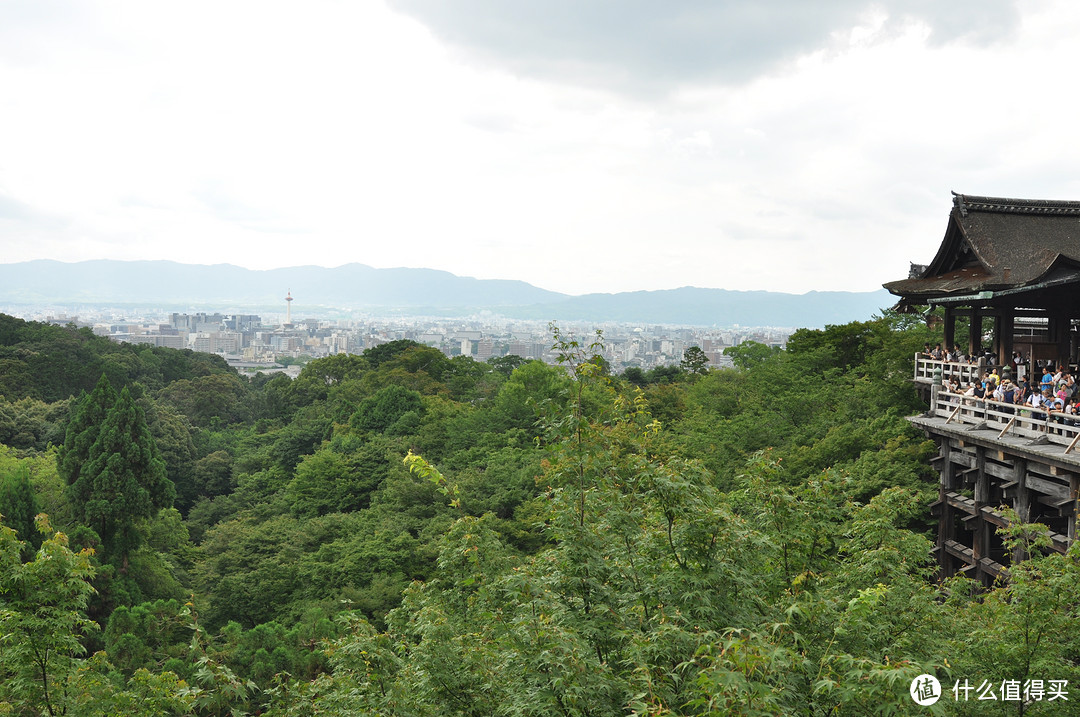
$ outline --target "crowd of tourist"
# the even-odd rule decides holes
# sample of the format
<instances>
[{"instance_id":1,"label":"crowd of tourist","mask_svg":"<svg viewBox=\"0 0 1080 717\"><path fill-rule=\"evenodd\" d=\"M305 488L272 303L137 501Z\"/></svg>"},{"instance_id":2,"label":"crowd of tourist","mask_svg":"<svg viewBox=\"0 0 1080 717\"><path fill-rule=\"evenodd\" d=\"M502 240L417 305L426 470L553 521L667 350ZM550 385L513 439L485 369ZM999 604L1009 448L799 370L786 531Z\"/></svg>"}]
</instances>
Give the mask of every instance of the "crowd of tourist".
<instances>
[{"instance_id":1,"label":"crowd of tourist","mask_svg":"<svg viewBox=\"0 0 1080 717\"><path fill-rule=\"evenodd\" d=\"M1058 366L1051 362L1040 365L1037 361L1028 380L1027 363L1019 352L1015 352L1009 367L994 366L994 357L988 354L973 362L956 347L944 350L940 344L933 348L926 346L925 357L951 364L977 364L980 368L977 378L962 385L961 380L954 374L944 377L944 387L949 392L973 398L988 400L1007 405L1004 410L1016 410L1013 406L1019 406L1035 415L1043 415L1071 425L1080 425L1080 388L1071 372L1064 366Z\"/></svg>"}]
</instances>

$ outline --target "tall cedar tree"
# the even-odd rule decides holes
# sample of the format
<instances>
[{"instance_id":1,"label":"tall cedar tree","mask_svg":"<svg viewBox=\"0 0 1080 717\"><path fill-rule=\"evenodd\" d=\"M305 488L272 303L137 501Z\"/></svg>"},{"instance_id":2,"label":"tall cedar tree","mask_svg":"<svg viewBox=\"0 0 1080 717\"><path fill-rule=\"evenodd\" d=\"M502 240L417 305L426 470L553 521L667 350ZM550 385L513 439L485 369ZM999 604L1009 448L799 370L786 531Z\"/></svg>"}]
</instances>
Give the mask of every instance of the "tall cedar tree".
<instances>
[{"instance_id":1,"label":"tall cedar tree","mask_svg":"<svg viewBox=\"0 0 1080 717\"><path fill-rule=\"evenodd\" d=\"M137 519L152 516L159 508L172 506L175 495L175 486L166 476L166 469L147 427L143 413L125 387L101 426L99 435L89 451L86 463L71 487L73 502L80 519L97 531L109 556L122 559L126 568L127 554L138 545L139 537L134 525Z\"/></svg>"},{"instance_id":2,"label":"tall cedar tree","mask_svg":"<svg viewBox=\"0 0 1080 717\"><path fill-rule=\"evenodd\" d=\"M84 395L74 410L67 428L63 446L59 449L58 462L59 473L68 486L73 486L79 479L81 470L88 460L90 450L96 441L106 417L117 401L118 395L106 376L103 373L96 386L89 395ZM74 503L85 503L90 497L86 495L76 496L72 493L71 498Z\"/></svg>"}]
</instances>

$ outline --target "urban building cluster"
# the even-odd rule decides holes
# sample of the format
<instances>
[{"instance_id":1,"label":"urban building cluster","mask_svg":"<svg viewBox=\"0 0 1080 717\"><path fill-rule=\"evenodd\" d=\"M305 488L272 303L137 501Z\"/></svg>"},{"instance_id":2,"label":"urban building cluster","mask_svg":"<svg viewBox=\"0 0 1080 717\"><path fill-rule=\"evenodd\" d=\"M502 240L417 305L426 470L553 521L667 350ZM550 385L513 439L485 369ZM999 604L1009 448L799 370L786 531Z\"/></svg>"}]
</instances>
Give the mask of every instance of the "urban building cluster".
<instances>
[{"instance_id":1,"label":"urban building cluster","mask_svg":"<svg viewBox=\"0 0 1080 717\"><path fill-rule=\"evenodd\" d=\"M358 353L384 343L406 338L438 349L448 356L468 355L479 362L509 354L556 364L548 322L505 319L494 314L468 318L421 317L305 318L292 321L290 292L285 315L266 315L232 313L142 313L80 307L79 316L22 311L23 318L90 327L96 334L118 341L221 354L230 364L243 371L284 371L298 374L300 362L339 353ZM603 346L598 350L616 373L633 366L645 370L679 363L687 347L700 347L715 368L732 365L724 349L750 340L783 348L792 329L767 327L700 327L559 322L561 332L587 345L594 341L597 327L603 331Z\"/></svg>"}]
</instances>

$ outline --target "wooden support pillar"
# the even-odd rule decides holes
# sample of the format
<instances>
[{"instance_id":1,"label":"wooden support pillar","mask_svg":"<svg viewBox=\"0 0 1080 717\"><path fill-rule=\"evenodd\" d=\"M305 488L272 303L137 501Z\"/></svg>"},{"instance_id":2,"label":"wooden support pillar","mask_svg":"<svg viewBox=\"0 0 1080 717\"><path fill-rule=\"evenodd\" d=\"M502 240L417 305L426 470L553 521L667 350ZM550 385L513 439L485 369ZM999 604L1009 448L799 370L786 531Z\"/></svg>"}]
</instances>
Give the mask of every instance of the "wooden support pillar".
<instances>
[{"instance_id":1,"label":"wooden support pillar","mask_svg":"<svg viewBox=\"0 0 1080 717\"><path fill-rule=\"evenodd\" d=\"M1009 308L1003 309L998 323L999 347L999 365L1004 365L1013 366L1012 361L1012 357L1014 350L1015 324L1013 309ZM1013 380L1017 380L1018 376L1012 376Z\"/></svg>"},{"instance_id":2,"label":"wooden support pillar","mask_svg":"<svg viewBox=\"0 0 1080 717\"><path fill-rule=\"evenodd\" d=\"M1069 317L1058 315L1051 318L1051 321L1054 327L1053 337L1057 345L1057 355L1056 364L1059 366L1071 364L1070 343L1070 333L1071 323Z\"/></svg>"},{"instance_id":3,"label":"wooden support pillar","mask_svg":"<svg viewBox=\"0 0 1080 717\"><path fill-rule=\"evenodd\" d=\"M946 495L952 488L954 469L951 460L951 446L948 438L944 438L941 443L940 454L942 461L939 474L939 502L940 510L937 540L938 556L942 579L952 577L956 573L953 563L954 559L946 549L946 541L955 540L955 522L954 509L949 505Z\"/></svg>"},{"instance_id":4,"label":"wooden support pillar","mask_svg":"<svg viewBox=\"0 0 1080 717\"><path fill-rule=\"evenodd\" d=\"M985 506L990 505L990 479L986 471L986 450L981 447L976 447L976 469L974 497L977 518L973 522L973 536L972 547L974 562L978 566L982 557L990 557L990 539L992 531L989 523L982 516L981 509ZM978 578L987 588L993 584L994 576L977 567Z\"/></svg>"},{"instance_id":5,"label":"wooden support pillar","mask_svg":"<svg viewBox=\"0 0 1080 717\"><path fill-rule=\"evenodd\" d=\"M949 306L945 306L944 311L944 323L943 327L944 341L943 348L947 351L955 340L955 310Z\"/></svg>"},{"instance_id":6,"label":"wooden support pillar","mask_svg":"<svg viewBox=\"0 0 1080 717\"><path fill-rule=\"evenodd\" d=\"M1071 514L1067 517L1067 536L1071 545L1077 538L1077 500L1080 493L1080 478L1077 474L1073 473L1070 477Z\"/></svg>"},{"instance_id":7,"label":"wooden support pillar","mask_svg":"<svg viewBox=\"0 0 1080 717\"><path fill-rule=\"evenodd\" d=\"M976 357L982 355L982 316L978 309L974 306L970 308L969 335L969 356Z\"/></svg>"},{"instance_id":8,"label":"wooden support pillar","mask_svg":"<svg viewBox=\"0 0 1080 717\"><path fill-rule=\"evenodd\" d=\"M1018 482L1017 487L1017 496L1014 508L1021 523L1029 523L1031 519L1032 497L1031 491L1027 485L1027 461L1017 457L1015 465L1015 477ZM1013 562L1020 562L1027 559L1027 554L1022 548L1018 548L1013 554Z\"/></svg>"},{"instance_id":9,"label":"wooden support pillar","mask_svg":"<svg viewBox=\"0 0 1080 717\"><path fill-rule=\"evenodd\" d=\"M1017 497L1015 506L1015 510L1020 520L1025 523L1030 522L1031 518L1032 497L1031 492L1027 485L1027 461L1023 459L1017 458L1015 469L1018 482L1017 489Z\"/></svg>"},{"instance_id":10,"label":"wooden support pillar","mask_svg":"<svg viewBox=\"0 0 1080 717\"><path fill-rule=\"evenodd\" d=\"M1003 362L1000 357L1001 346L1002 342L1001 337L1001 321L1000 316L995 314L991 316L991 339L990 352L996 357L995 362L997 366L1002 366Z\"/></svg>"},{"instance_id":11,"label":"wooden support pillar","mask_svg":"<svg viewBox=\"0 0 1080 717\"><path fill-rule=\"evenodd\" d=\"M1076 363L1077 359L1077 336L1076 329L1072 328L1072 320L1069 318L1069 363Z\"/></svg>"}]
</instances>

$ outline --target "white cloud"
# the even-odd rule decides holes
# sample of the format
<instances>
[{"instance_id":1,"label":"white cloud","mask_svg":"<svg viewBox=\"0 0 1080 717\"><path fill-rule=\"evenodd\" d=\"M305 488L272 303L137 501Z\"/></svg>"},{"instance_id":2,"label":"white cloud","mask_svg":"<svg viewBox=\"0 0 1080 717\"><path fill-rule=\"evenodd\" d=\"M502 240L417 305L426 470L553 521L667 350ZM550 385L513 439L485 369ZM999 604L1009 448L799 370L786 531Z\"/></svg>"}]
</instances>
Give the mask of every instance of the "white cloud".
<instances>
[{"instance_id":1,"label":"white cloud","mask_svg":"<svg viewBox=\"0 0 1080 717\"><path fill-rule=\"evenodd\" d=\"M48 3L48 13L28 2L0 3L0 217L4 222L3 262L29 259L158 258L265 268L295 264L425 266L483 278L512 278L571 293L704 286L734 289L871 290L906 273L908 260L927 261L941 239L950 205L949 192L1080 199L1071 127L1076 103L1060 83L1061 69L1077 64L1080 11L1065 3L1027 5L1021 24L990 42L942 42L933 18L861 12L822 35L812 51L792 55L781 48L738 83L718 83L709 72L676 76L670 92L626 92L633 73L606 87L598 70L586 83L560 72L526 72L519 61L467 58L419 22L378 4L323 1L307 3ZM579 67L626 56L620 45L608 57L552 58ZM668 64L641 83L675 72Z\"/></svg>"}]
</instances>

